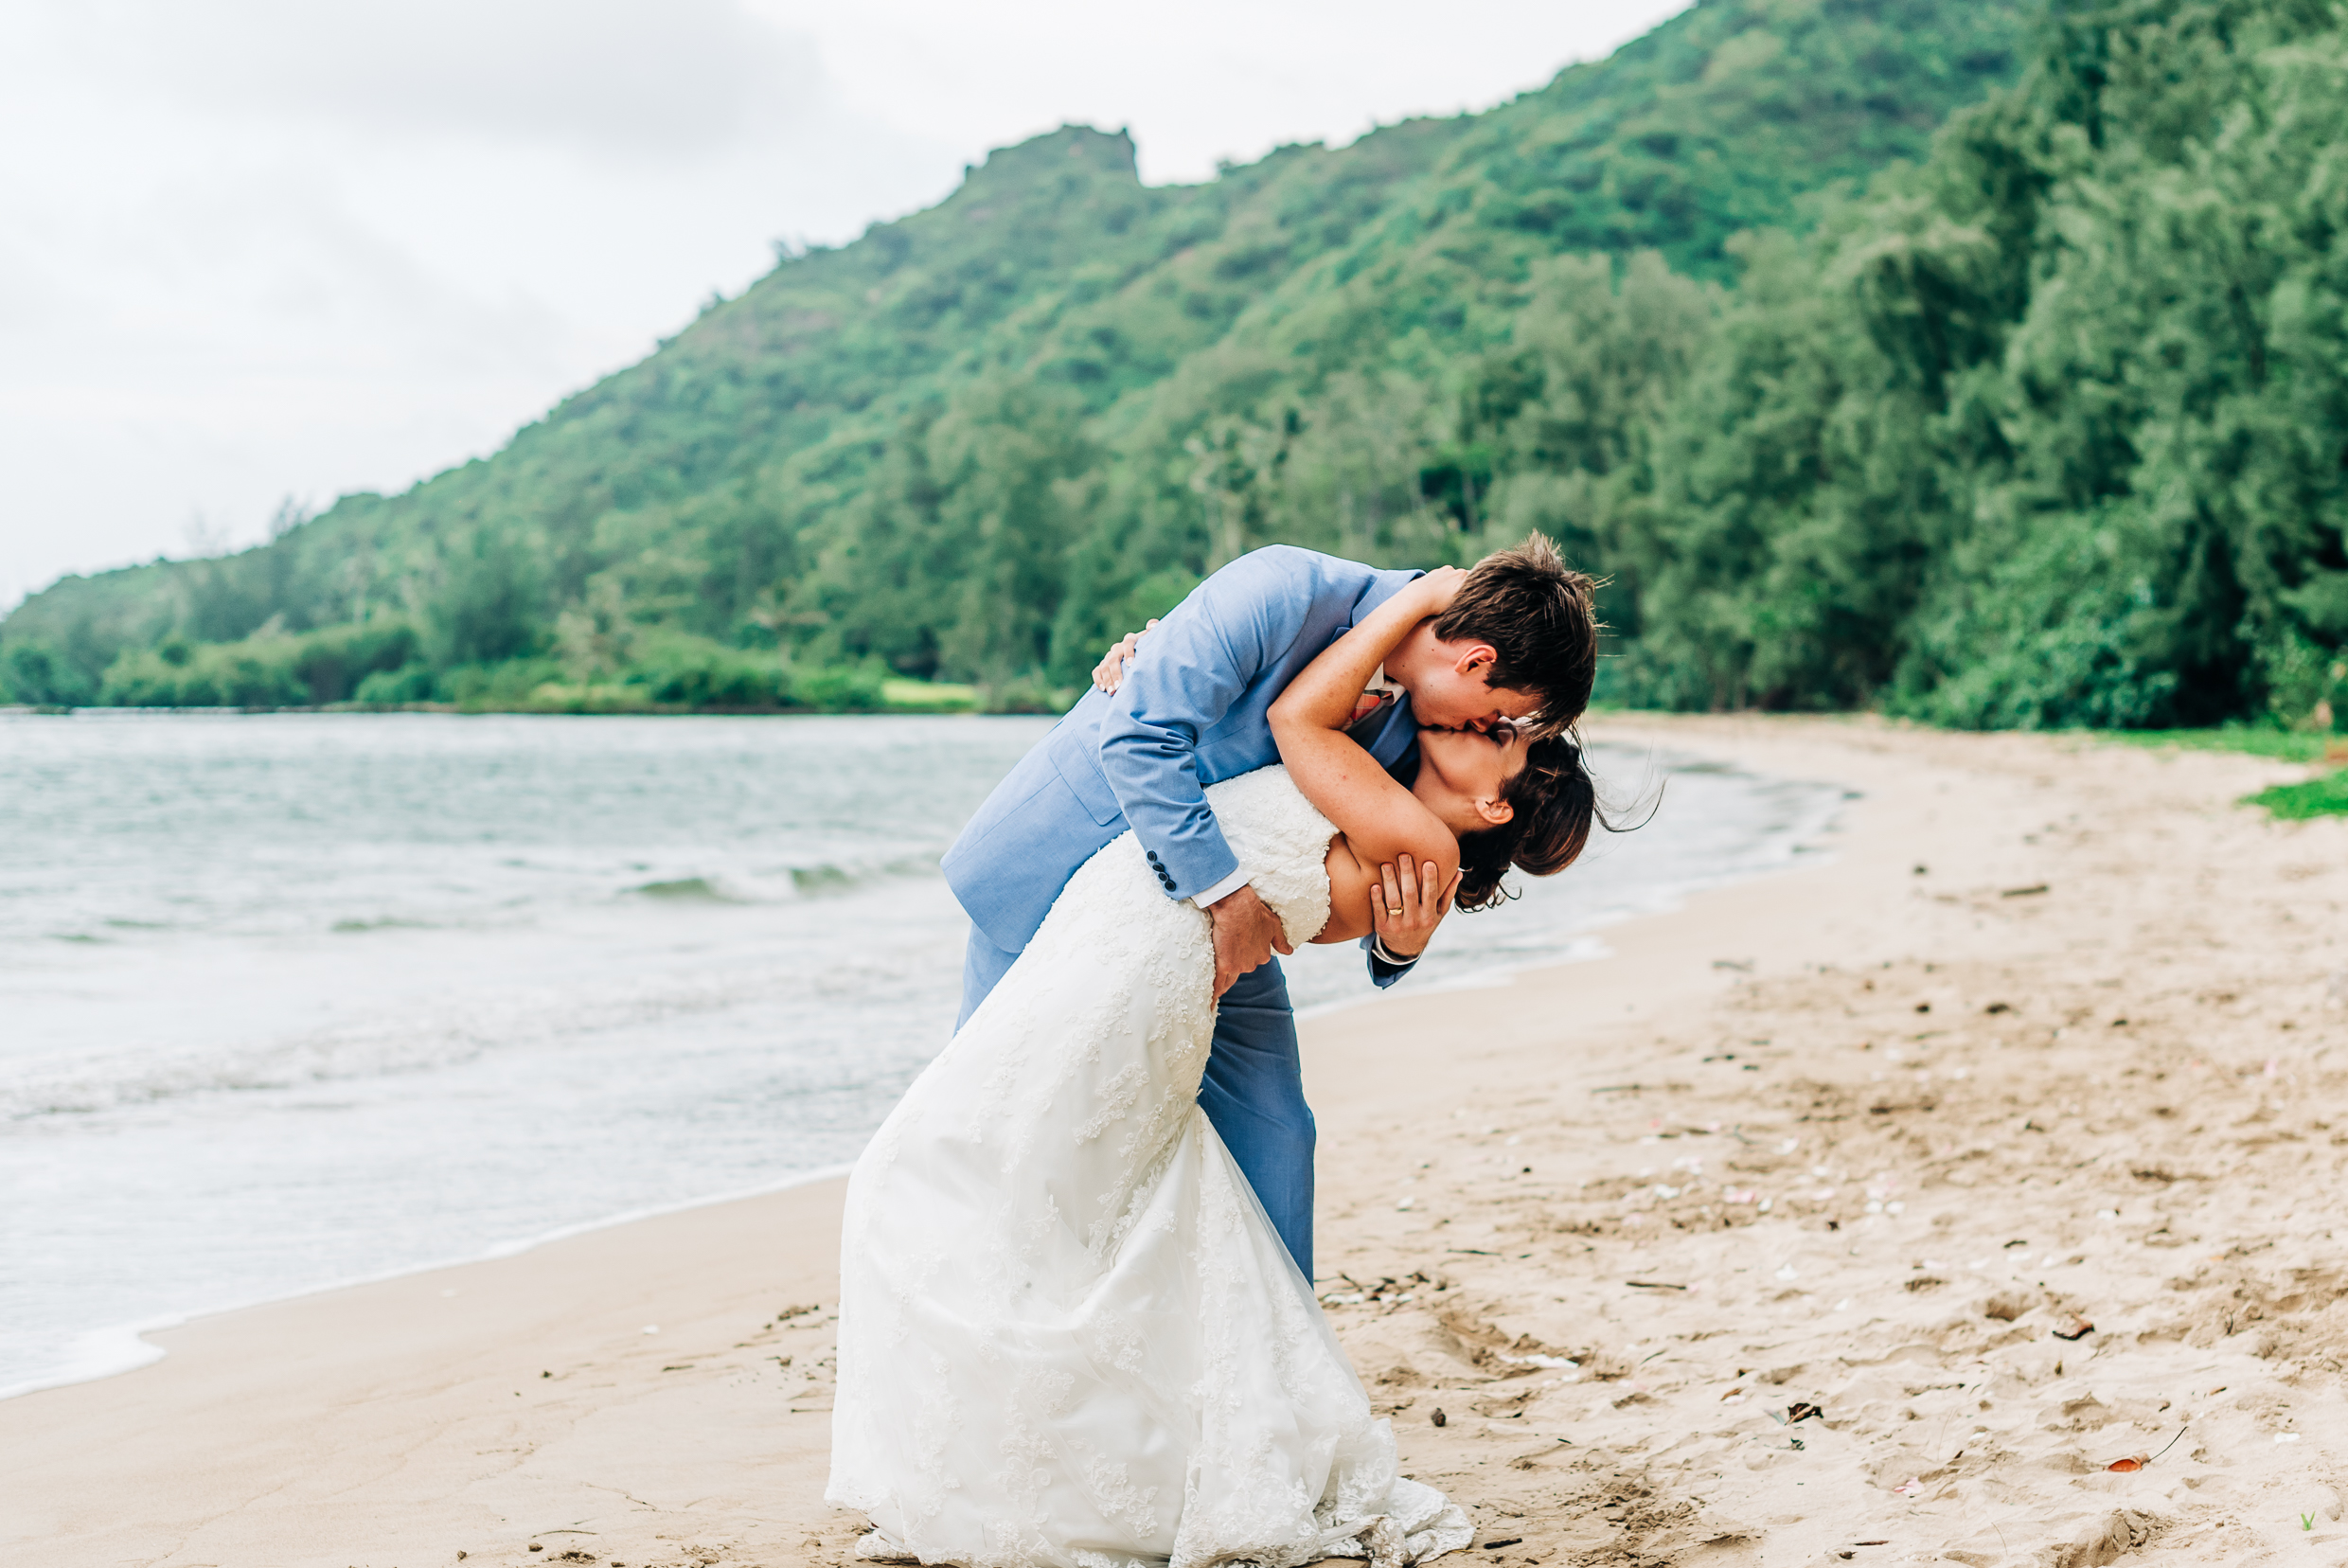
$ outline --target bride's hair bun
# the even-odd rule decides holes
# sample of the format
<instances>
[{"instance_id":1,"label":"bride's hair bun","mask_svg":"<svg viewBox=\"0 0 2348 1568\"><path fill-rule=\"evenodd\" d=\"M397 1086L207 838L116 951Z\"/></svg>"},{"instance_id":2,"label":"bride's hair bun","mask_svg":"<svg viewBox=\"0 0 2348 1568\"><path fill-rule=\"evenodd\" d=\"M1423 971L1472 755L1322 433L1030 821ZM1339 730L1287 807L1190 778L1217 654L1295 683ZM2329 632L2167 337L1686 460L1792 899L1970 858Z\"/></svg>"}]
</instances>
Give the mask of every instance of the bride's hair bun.
<instances>
[{"instance_id":1,"label":"bride's hair bun","mask_svg":"<svg viewBox=\"0 0 2348 1568\"><path fill-rule=\"evenodd\" d=\"M1593 822L1613 829L1598 803L1594 782L1586 766L1579 736L1570 728L1544 735L1528 745L1525 765L1505 784L1501 796L1515 810L1510 821L1498 827L1464 836L1460 841L1462 876L1455 901L1457 909L1469 912L1497 906L1516 896L1503 885L1503 878L1513 867L1534 876L1551 876L1570 865L1585 848Z\"/></svg>"}]
</instances>

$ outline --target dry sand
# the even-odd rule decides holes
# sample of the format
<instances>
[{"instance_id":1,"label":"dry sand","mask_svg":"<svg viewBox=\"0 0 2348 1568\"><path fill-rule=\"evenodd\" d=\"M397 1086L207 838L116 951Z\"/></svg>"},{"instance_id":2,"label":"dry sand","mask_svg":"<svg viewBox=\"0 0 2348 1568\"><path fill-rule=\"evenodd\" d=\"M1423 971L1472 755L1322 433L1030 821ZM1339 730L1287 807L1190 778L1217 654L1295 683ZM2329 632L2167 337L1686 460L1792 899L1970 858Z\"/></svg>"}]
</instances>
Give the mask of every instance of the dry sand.
<instances>
[{"instance_id":1,"label":"dry sand","mask_svg":"<svg viewBox=\"0 0 2348 1568\"><path fill-rule=\"evenodd\" d=\"M1477 991L1410 990L1307 1025L1307 1074L1322 1127L1321 1289L1413 1471L1470 1506L1484 1543L1455 1561L1655 1564L2348 1562L2347 1251L2337 1238L2348 1119L2348 819L2279 826L2231 803L2295 767L2040 738L1936 735L1857 722L1610 721L1601 730L1861 792L1813 863L1608 932L1612 955ZM168 1359L124 1377L0 1403L0 1562L375 1568L593 1560L617 1567L843 1562L858 1523L822 1506L838 1187L830 1184L590 1234L522 1256L228 1315L159 1336ZM2107 1469L2182 1436L2136 1473Z\"/></svg>"}]
</instances>

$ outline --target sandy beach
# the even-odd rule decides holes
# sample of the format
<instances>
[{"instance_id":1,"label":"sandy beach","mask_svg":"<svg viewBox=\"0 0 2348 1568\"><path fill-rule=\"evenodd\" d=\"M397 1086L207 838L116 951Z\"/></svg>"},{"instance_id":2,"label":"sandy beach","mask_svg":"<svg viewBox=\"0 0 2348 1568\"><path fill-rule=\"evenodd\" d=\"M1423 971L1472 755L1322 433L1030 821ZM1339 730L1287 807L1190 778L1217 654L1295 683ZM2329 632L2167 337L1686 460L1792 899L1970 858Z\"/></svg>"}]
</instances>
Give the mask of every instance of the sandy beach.
<instances>
[{"instance_id":1,"label":"sandy beach","mask_svg":"<svg viewBox=\"0 0 2348 1568\"><path fill-rule=\"evenodd\" d=\"M2307 770L2239 756L2158 752L2060 737L1939 734L1857 721L1614 719L1592 731L1849 788L1856 796L1811 863L1603 933L1610 955L1476 989L1412 989L1306 1023L1307 1082L1321 1123L1320 1291L1414 1473L1468 1505L1481 1534L1460 1563L1731 1564L2348 1562L2347 1249L2338 1240L2348 1117L2348 818L2277 825L2233 802ZM839 1193L836 1181L594 1232L512 1256L245 1310L153 1336L167 1356L135 1373L0 1402L0 1559L12 1564L365 1568L591 1561L619 1568L845 1562L862 1523L824 1506Z\"/></svg>"}]
</instances>

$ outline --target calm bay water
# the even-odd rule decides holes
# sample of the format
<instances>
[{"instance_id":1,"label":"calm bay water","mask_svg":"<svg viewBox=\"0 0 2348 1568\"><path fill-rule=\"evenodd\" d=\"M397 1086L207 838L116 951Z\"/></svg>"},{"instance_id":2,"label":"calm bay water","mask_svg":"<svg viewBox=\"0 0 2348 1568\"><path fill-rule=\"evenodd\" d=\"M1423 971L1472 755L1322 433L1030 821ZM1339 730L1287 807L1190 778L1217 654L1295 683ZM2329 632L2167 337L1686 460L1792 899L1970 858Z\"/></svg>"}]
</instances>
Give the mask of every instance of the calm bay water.
<instances>
[{"instance_id":1,"label":"calm bay water","mask_svg":"<svg viewBox=\"0 0 2348 1568\"><path fill-rule=\"evenodd\" d=\"M1018 718L617 719L87 714L0 717L0 1395L102 1373L147 1359L135 1330L197 1313L517 1247L567 1229L776 1185L844 1166L952 1027L965 924L935 866L963 820L1049 722ZM1600 747L1593 759L1620 797L1668 780L1656 818L1499 912L1453 918L1410 986L1454 984L1593 950L1592 929L1714 882L1763 872L1818 846L1844 792ZM1288 962L1300 1009L1370 996L1356 951L1315 948Z\"/></svg>"}]
</instances>

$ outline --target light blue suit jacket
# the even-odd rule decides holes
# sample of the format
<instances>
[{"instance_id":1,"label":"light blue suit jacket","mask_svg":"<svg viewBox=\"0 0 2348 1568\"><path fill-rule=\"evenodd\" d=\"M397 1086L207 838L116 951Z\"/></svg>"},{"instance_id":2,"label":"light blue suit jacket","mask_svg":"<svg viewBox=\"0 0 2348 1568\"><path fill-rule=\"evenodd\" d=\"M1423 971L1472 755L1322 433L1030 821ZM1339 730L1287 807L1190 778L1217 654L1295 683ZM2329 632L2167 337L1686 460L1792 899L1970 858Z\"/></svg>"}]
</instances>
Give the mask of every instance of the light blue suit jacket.
<instances>
[{"instance_id":1,"label":"light blue suit jacket","mask_svg":"<svg viewBox=\"0 0 2348 1568\"><path fill-rule=\"evenodd\" d=\"M1075 869L1130 827L1152 858L1168 899L1188 898L1227 878L1238 865L1202 793L1204 787L1279 760L1267 715L1272 702L1313 658L1420 573L1384 570L1286 545L1252 552L1215 573L1149 633L1117 693L1092 689L1017 766L974 815L942 863L951 887L979 931L1005 953L1023 951ZM1372 733L1357 735L1382 765L1393 766L1416 736L1407 700L1388 708Z\"/></svg>"}]
</instances>

